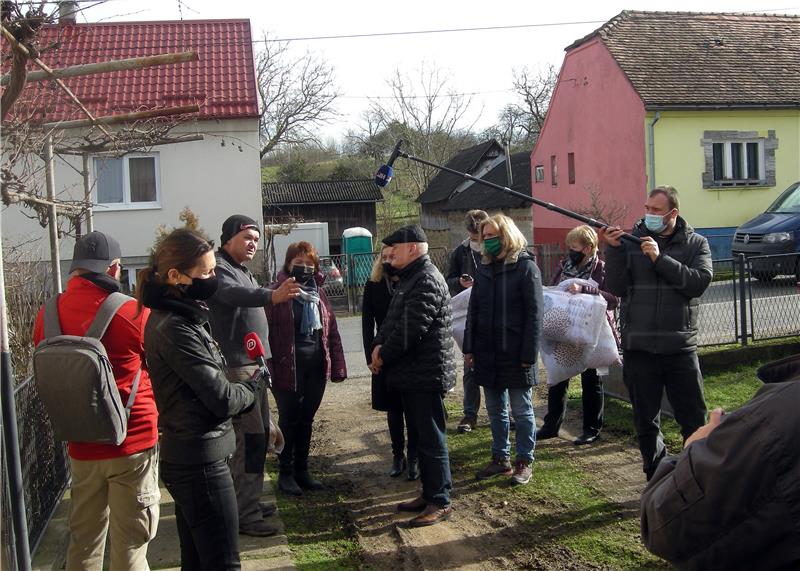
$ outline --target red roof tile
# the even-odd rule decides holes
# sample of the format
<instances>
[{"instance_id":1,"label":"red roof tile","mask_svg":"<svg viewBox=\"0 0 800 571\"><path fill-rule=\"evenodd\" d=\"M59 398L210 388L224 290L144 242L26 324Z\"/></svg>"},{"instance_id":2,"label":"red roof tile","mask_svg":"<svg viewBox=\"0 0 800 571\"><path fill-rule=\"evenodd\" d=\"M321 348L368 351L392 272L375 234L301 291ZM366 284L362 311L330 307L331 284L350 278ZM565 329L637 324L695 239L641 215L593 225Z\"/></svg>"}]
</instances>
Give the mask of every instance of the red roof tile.
<instances>
[{"instance_id":1,"label":"red roof tile","mask_svg":"<svg viewBox=\"0 0 800 571\"><path fill-rule=\"evenodd\" d=\"M43 47L54 41L60 41L58 49L45 51L40 59L52 68L61 68L74 65L192 50L198 51L199 61L128 71L120 71L66 79L65 83L96 116L160 107L199 104L199 119L245 118L258 116L257 96L250 24L249 20L215 20L95 23L48 27L41 33L38 44ZM54 92L52 86L46 86L49 100L45 116L48 121L83 117L77 109L60 91ZM29 85L23 94L30 99L36 89Z\"/></svg>"}]
</instances>

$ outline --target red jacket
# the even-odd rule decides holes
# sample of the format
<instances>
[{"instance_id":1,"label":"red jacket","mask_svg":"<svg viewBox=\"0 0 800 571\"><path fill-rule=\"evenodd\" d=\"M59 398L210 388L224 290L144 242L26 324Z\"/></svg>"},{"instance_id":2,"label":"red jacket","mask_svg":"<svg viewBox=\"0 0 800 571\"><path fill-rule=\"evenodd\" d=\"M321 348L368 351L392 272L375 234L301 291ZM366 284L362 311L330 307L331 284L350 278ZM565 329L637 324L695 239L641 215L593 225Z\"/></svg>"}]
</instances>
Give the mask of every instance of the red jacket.
<instances>
[{"instance_id":1,"label":"red jacket","mask_svg":"<svg viewBox=\"0 0 800 571\"><path fill-rule=\"evenodd\" d=\"M78 460L96 460L123 457L152 448L158 442L157 423L158 416L148 371L144 368L129 419L126 439L118 446L110 444L68 442L69 457ZM145 308L137 315L137 304L132 300L122 306L112 320L102 340L110 360L122 402L126 404L136 372L144 365L143 331L150 311ZM62 333L69 335L84 335L109 292L85 279L73 276L69 281L65 292L61 295L58 305ZM43 307L36 318L32 340L37 346L44 338Z\"/></svg>"},{"instance_id":2,"label":"red jacket","mask_svg":"<svg viewBox=\"0 0 800 571\"><path fill-rule=\"evenodd\" d=\"M268 304L265 309L269 325L269 343L273 357L267 362L273 378L273 387L282 390L296 390L294 348L294 320L291 301L279 304ZM347 375L344 353L335 316L328 299L321 287L324 280L322 274L318 273L316 279L319 286L320 308L320 319L323 327L321 336L325 362L324 378L328 380L333 379L345 379ZM281 271L276 282L270 288L275 289L290 276Z\"/></svg>"}]
</instances>

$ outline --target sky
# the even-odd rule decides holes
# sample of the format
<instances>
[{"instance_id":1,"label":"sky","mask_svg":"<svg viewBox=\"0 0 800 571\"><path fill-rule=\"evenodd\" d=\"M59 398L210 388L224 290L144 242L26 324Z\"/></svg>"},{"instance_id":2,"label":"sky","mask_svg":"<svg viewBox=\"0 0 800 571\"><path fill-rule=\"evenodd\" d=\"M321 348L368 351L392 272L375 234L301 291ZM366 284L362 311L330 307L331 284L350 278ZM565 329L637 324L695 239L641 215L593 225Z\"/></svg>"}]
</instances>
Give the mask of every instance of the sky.
<instances>
[{"instance_id":1,"label":"sky","mask_svg":"<svg viewBox=\"0 0 800 571\"><path fill-rule=\"evenodd\" d=\"M495 2L484 0L404 0L395 2L350 0L327 1L313 0L216 0L109 0L98 6L84 1L85 12L79 21L122 21L233 18L250 18L254 39L268 32L272 38L291 39L290 48L295 55L311 52L333 65L339 96L336 105L339 117L319 130L322 139L339 139L349 130L358 130L363 123L359 115L370 106L370 100L391 95L387 81L396 69L410 77L419 77L421 69L435 67L447 81L451 92L471 94L470 114L464 124L479 130L493 125L502 106L513 101L512 83L514 71L526 67L535 73L551 64L560 68L566 46L589 33L625 9L656 11L740 12L800 14L800 0L631 0L620 2L610 0L545 2L530 0ZM406 32L503 27L503 29L410 34ZM365 34L393 34L382 36L316 39L321 36L348 36Z\"/></svg>"}]
</instances>

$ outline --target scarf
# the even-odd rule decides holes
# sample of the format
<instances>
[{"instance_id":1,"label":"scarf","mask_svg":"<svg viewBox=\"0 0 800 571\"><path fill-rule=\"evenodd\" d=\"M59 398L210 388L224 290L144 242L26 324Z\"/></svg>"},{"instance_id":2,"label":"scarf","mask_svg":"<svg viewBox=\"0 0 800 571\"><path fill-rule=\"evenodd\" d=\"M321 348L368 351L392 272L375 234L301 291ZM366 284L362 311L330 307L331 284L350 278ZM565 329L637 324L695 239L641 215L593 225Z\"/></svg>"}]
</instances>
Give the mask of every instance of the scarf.
<instances>
[{"instance_id":1,"label":"scarf","mask_svg":"<svg viewBox=\"0 0 800 571\"><path fill-rule=\"evenodd\" d=\"M591 274L595 264L596 256L594 256L577 268L568 257L562 263L562 271L561 280L572 278L584 279L587 280L591 278Z\"/></svg>"},{"instance_id":2,"label":"scarf","mask_svg":"<svg viewBox=\"0 0 800 571\"><path fill-rule=\"evenodd\" d=\"M311 287L302 286L296 299L302 306L300 333L306 336L312 335L314 331L322 329L319 307L320 301L320 297L315 288Z\"/></svg>"},{"instance_id":3,"label":"scarf","mask_svg":"<svg viewBox=\"0 0 800 571\"><path fill-rule=\"evenodd\" d=\"M119 281L105 273L85 273L78 276L109 292L119 292L121 288L121 285Z\"/></svg>"}]
</instances>

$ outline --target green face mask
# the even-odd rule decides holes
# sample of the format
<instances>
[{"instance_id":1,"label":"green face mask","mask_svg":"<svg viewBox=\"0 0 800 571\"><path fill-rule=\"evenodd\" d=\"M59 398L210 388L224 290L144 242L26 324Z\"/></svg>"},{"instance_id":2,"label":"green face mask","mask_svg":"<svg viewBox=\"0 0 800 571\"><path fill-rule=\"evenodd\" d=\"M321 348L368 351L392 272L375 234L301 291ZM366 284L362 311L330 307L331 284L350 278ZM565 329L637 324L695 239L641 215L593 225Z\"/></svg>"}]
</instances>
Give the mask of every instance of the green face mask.
<instances>
[{"instance_id":1,"label":"green face mask","mask_svg":"<svg viewBox=\"0 0 800 571\"><path fill-rule=\"evenodd\" d=\"M500 237L492 237L484 240L484 251L489 255L495 257L501 252L502 246L501 242Z\"/></svg>"}]
</instances>

